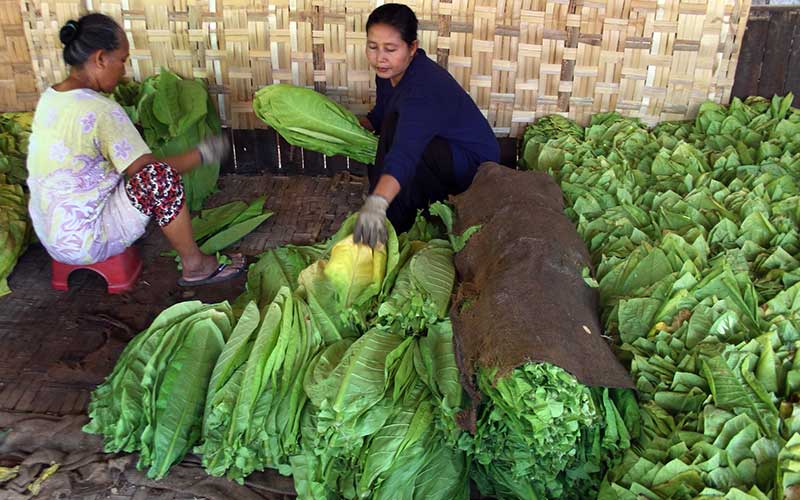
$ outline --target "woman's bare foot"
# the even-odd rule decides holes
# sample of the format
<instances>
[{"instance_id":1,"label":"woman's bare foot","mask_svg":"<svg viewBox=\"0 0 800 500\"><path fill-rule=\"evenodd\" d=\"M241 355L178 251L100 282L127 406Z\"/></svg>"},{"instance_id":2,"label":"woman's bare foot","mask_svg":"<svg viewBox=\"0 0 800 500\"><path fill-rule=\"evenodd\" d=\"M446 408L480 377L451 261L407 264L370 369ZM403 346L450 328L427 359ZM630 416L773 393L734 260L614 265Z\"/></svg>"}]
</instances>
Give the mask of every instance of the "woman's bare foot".
<instances>
[{"instance_id":1,"label":"woman's bare foot","mask_svg":"<svg viewBox=\"0 0 800 500\"><path fill-rule=\"evenodd\" d=\"M241 273L246 264L246 260L242 254L233 254L229 256L232 262L228 264L220 270L220 264L215 256L207 255L203 255L195 261L192 259L183 260L183 265L182 280L183 284L190 284L194 282L204 282L211 279L215 282L224 281Z\"/></svg>"}]
</instances>

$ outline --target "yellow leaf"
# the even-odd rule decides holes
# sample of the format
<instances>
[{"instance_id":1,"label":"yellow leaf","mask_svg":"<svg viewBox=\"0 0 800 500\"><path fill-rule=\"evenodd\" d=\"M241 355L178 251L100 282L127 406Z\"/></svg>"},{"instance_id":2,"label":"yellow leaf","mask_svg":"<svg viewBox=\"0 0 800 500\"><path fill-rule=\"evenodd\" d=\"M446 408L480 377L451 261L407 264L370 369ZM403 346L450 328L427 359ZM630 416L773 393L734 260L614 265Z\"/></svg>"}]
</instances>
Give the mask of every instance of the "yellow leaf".
<instances>
[{"instance_id":1,"label":"yellow leaf","mask_svg":"<svg viewBox=\"0 0 800 500\"><path fill-rule=\"evenodd\" d=\"M370 290L375 294L379 292L385 274L387 258L386 250L383 245L377 246L374 250L367 245L354 243L352 235L341 240L332 248L330 257L324 268L324 273L335 289L341 306L348 307Z\"/></svg>"},{"instance_id":2,"label":"yellow leaf","mask_svg":"<svg viewBox=\"0 0 800 500\"><path fill-rule=\"evenodd\" d=\"M0 467L0 483L6 482L11 480L15 478L18 474L20 468L18 465L14 467Z\"/></svg>"},{"instance_id":3,"label":"yellow leaf","mask_svg":"<svg viewBox=\"0 0 800 500\"><path fill-rule=\"evenodd\" d=\"M44 482L55 473L60 468L59 464L53 464L43 471L39 477L30 484L27 488L32 494L34 496L38 495Z\"/></svg>"}]
</instances>

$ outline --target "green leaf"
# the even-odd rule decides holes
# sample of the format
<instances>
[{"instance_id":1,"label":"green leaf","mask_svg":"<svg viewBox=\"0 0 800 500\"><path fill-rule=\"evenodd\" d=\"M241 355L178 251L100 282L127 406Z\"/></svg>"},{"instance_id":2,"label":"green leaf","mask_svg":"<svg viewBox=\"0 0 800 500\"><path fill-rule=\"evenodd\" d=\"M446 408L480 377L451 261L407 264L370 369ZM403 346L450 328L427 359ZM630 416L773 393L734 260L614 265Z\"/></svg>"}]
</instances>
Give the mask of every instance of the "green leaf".
<instances>
[{"instance_id":1,"label":"green leaf","mask_svg":"<svg viewBox=\"0 0 800 500\"><path fill-rule=\"evenodd\" d=\"M412 256L410 263L410 269L412 278L415 283L430 299L439 318L444 318L447 312L449 303L455 280L455 268L453 262L453 251L443 246L434 245L433 242Z\"/></svg>"},{"instance_id":2,"label":"green leaf","mask_svg":"<svg viewBox=\"0 0 800 500\"><path fill-rule=\"evenodd\" d=\"M313 369L308 370L305 380L305 390L313 404L318 407L322 406L324 401L332 395L340 383L340 379L331 376L333 372L341 362L345 354L353 343L353 339L343 339L329 345L325 350L320 353L312 364Z\"/></svg>"},{"instance_id":3,"label":"green leaf","mask_svg":"<svg viewBox=\"0 0 800 500\"><path fill-rule=\"evenodd\" d=\"M271 211L252 218L231 226L215 235L204 242L200 247L201 251L206 254L211 254L225 249L237 242L251 232L272 215Z\"/></svg>"},{"instance_id":4,"label":"green leaf","mask_svg":"<svg viewBox=\"0 0 800 500\"><path fill-rule=\"evenodd\" d=\"M177 92L179 109L178 114L177 121L171 122L170 131L172 136L179 136L187 133L191 128L195 128L199 122L205 118L210 113L215 114L213 107L209 112L208 106L207 92L204 84L198 81L190 80L179 80L177 83ZM161 77L162 85L164 77Z\"/></svg>"},{"instance_id":5,"label":"green leaf","mask_svg":"<svg viewBox=\"0 0 800 500\"><path fill-rule=\"evenodd\" d=\"M425 463L414 477L414 491L415 497L433 500L466 500L469 496L469 483L467 479L468 465L465 454L450 449L445 445L434 442L429 444L428 449L431 454ZM382 486L390 492L399 490L390 487L385 481Z\"/></svg>"},{"instance_id":6,"label":"green leaf","mask_svg":"<svg viewBox=\"0 0 800 500\"><path fill-rule=\"evenodd\" d=\"M422 438L430 428L432 417L431 408L420 400L424 390L418 382L409 403L397 409L393 418L389 419L383 427L371 437L368 453L364 456L363 473L358 482L357 488L360 497L367 497L372 489L379 476L391 469L393 463L404 450Z\"/></svg>"},{"instance_id":7,"label":"green leaf","mask_svg":"<svg viewBox=\"0 0 800 500\"><path fill-rule=\"evenodd\" d=\"M180 460L200 436L201 432L202 412L205 402L209 379L215 362L223 347L224 339L222 333L212 319L207 319L195 324L193 330L173 357L165 373L159 393L155 419L157 424L155 431L153 453L153 462L147 476L157 479L164 477L172 464Z\"/></svg>"},{"instance_id":8,"label":"green leaf","mask_svg":"<svg viewBox=\"0 0 800 500\"><path fill-rule=\"evenodd\" d=\"M196 241L200 242L208 236L218 232L236 221L240 215L247 209L247 204L241 201L235 201L213 208L203 210L199 216L192 218L192 227L193 235Z\"/></svg>"},{"instance_id":9,"label":"green leaf","mask_svg":"<svg viewBox=\"0 0 800 500\"><path fill-rule=\"evenodd\" d=\"M634 298L620 301L618 311L619 331L623 342L632 343L635 339L646 336L655 322L657 313L662 305L662 301L657 299L645 298Z\"/></svg>"},{"instance_id":10,"label":"green leaf","mask_svg":"<svg viewBox=\"0 0 800 500\"><path fill-rule=\"evenodd\" d=\"M282 287L286 287L292 290L298 287L300 273L315 260L322 259L323 255L322 251L313 247L302 247L286 246L267 251L259 256L258 262L250 266L247 279L247 290L236 302L255 300L261 309L272 301Z\"/></svg>"},{"instance_id":11,"label":"green leaf","mask_svg":"<svg viewBox=\"0 0 800 500\"><path fill-rule=\"evenodd\" d=\"M159 122L167 126L172 137L177 136L176 132L181 114L179 98L179 77L170 71L162 70L158 77L158 83L157 92L155 92L152 110L155 117Z\"/></svg>"},{"instance_id":12,"label":"green leaf","mask_svg":"<svg viewBox=\"0 0 800 500\"><path fill-rule=\"evenodd\" d=\"M429 208L430 213L439 217L444 223L452 248L453 252L458 252L462 250L471 236L475 233L480 230L480 225L476 225L466 229L461 235L454 234L454 214L451 207L441 202L434 202Z\"/></svg>"},{"instance_id":13,"label":"green leaf","mask_svg":"<svg viewBox=\"0 0 800 500\"><path fill-rule=\"evenodd\" d=\"M215 364L209 382L204 413L207 419L211 412L211 406L216 394L227 382L235 370L245 362L249 353L248 344L252 335L256 330L260 322L260 315L259 310L255 302L249 302L224 346ZM207 423L204 419L203 433L205 436Z\"/></svg>"},{"instance_id":14,"label":"green leaf","mask_svg":"<svg viewBox=\"0 0 800 500\"><path fill-rule=\"evenodd\" d=\"M702 359L702 369L708 383L715 402L718 407L725 409L743 411L754 421L758 423L762 432L773 438L775 430L772 420L778 416L774 406L767 404L751 391L747 384L736 371L732 370L723 357L716 354L716 356L707 356Z\"/></svg>"},{"instance_id":15,"label":"green leaf","mask_svg":"<svg viewBox=\"0 0 800 500\"><path fill-rule=\"evenodd\" d=\"M428 373L427 380L436 384L429 389L440 395L447 409L460 409L463 391L460 381L460 374L456 363L452 327L448 320L430 326L427 335L419 340L419 345Z\"/></svg>"},{"instance_id":16,"label":"green leaf","mask_svg":"<svg viewBox=\"0 0 800 500\"><path fill-rule=\"evenodd\" d=\"M588 287L593 288L599 288L599 284L596 279L592 277L591 270L587 267L583 267L581 270L581 275L584 281Z\"/></svg>"},{"instance_id":17,"label":"green leaf","mask_svg":"<svg viewBox=\"0 0 800 500\"><path fill-rule=\"evenodd\" d=\"M266 200L266 197L262 195L251 202L244 211L243 211L229 224L235 225L246 221L257 216L262 215L263 211L264 204Z\"/></svg>"},{"instance_id":18,"label":"green leaf","mask_svg":"<svg viewBox=\"0 0 800 500\"><path fill-rule=\"evenodd\" d=\"M341 415L340 419L347 419L351 415L357 414L373 404L382 397L385 385L384 374L384 359L400 342L401 338L395 335L377 330L372 330L354 342L338 366L331 375L334 380L338 380L338 389L330 400L332 408Z\"/></svg>"}]
</instances>

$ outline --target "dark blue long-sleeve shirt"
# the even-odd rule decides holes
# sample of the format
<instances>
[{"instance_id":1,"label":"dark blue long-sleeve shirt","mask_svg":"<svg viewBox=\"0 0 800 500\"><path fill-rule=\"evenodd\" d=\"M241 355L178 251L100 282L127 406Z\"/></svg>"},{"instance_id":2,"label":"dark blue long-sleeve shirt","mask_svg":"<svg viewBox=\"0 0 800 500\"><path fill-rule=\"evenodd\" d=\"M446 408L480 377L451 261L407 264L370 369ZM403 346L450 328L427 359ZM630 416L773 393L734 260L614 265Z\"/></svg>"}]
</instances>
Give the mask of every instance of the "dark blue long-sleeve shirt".
<instances>
[{"instance_id":1,"label":"dark blue long-sleeve shirt","mask_svg":"<svg viewBox=\"0 0 800 500\"><path fill-rule=\"evenodd\" d=\"M491 127L470 96L446 70L427 57L421 48L416 53L397 86L392 87L390 80L376 77L377 95L376 105L367 116L375 130L379 133L382 121L390 113L398 113L397 127L391 146L384 160L384 173L394 176L403 188L409 185L424 150L431 140L437 136L446 140L451 147L455 177L460 188L465 189L470 185L480 163L487 161L499 161L499 146Z\"/></svg>"}]
</instances>

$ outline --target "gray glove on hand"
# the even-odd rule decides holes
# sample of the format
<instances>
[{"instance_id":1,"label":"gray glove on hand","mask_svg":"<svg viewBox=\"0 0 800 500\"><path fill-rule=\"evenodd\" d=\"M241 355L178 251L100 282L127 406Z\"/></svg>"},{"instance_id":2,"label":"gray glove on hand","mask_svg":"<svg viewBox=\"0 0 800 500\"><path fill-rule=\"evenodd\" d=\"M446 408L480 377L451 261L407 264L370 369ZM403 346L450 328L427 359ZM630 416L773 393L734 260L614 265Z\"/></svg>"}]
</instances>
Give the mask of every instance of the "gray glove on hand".
<instances>
[{"instance_id":1,"label":"gray glove on hand","mask_svg":"<svg viewBox=\"0 0 800 500\"><path fill-rule=\"evenodd\" d=\"M359 213L354 232L354 241L357 243L365 243L374 248L378 243L385 244L387 240L387 236L385 224L386 213L389 203L386 199L378 195L369 195Z\"/></svg>"},{"instance_id":2,"label":"gray glove on hand","mask_svg":"<svg viewBox=\"0 0 800 500\"><path fill-rule=\"evenodd\" d=\"M218 135L214 136L206 137L197 147L201 157L201 164L205 165L210 164L221 163L222 161L230 151L231 147L229 139L226 135Z\"/></svg>"}]
</instances>

